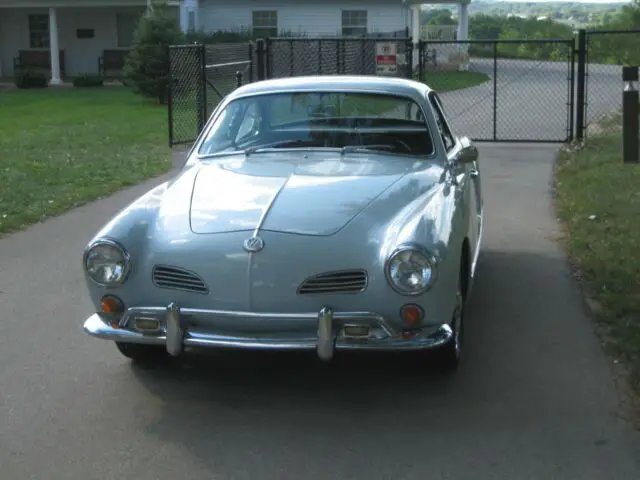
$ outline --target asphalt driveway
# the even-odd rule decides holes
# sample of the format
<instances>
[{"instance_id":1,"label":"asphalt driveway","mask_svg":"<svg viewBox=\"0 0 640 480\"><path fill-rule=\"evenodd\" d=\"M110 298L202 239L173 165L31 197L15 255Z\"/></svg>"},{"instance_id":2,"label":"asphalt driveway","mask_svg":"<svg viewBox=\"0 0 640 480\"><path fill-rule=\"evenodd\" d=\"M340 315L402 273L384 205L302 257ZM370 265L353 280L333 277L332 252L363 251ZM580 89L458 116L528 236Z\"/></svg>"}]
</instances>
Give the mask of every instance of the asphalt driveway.
<instances>
[{"instance_id":1,"label":"asphalt driveway","mask_svg":"<svg viewBox=\"0 0 640 480\"><path fill-rule=\"evenodd\" d=\"M486 233L477 286L468 309L469 345L463 365L455 378L445 378L417 363L418 357L338 357L335 363L323 366L304 355L249 354L199 357L186 365L165 365L151 372L134 368L108 343L85 336L80 326L91 310L81 275L81 249L103 222L156 181L121 193L0 241L0 462L2 479L229 479L450 479L623 480L640 478L640 435L633 432L621 414L607 359L602 354L561 251L549 193L554 146L480 145L486 196Z\"/></svg>"}]
</instances>

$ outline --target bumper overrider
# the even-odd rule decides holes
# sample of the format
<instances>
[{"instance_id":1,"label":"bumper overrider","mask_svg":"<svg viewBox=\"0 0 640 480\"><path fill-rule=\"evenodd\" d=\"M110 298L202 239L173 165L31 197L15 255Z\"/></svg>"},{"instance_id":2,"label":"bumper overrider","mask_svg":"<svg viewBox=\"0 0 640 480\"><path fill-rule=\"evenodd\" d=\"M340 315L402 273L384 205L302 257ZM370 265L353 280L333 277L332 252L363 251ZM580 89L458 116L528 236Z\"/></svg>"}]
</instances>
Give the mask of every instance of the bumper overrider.
<instances>
[{"instance_id":1,"label":"bumper overrider","mask_svg":"<svg viewBox=\"0 0 640 480\"><path fill-rule=\"evenodd\" d=\"M186 347L222 347L285 350L316 350L318 357L323 360L330 360L336 350L422 350L440 347L452 340L453 334L451 327L447 324L410 330L398 330L391 327L380 315L369 312L335 312L329 307L323 307L318 313L294 314L278 314L181 308L174 302L165 307L133 307L118 315L97 313L88 318L84 324L84 330L93 337L117 341L165 346L168 353L174 356L180 355ZM290 333L276 331L258 334L216 333L208 326L216 324L216 319L260 321L268 324L269 320L295 322L299 321L303 325L316 325L315 334L303 334L298 330Z\"/></svg>"}]
</instances>

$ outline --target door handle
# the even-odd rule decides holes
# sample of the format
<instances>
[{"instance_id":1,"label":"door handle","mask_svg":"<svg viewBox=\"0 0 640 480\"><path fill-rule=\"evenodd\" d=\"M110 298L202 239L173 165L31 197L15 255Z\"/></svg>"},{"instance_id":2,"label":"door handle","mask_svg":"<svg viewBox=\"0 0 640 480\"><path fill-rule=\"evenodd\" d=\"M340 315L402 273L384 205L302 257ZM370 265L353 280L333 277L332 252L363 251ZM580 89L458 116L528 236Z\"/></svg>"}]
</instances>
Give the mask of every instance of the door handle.
<instances>
[{"instance_id":1,"label":"door handle","mask_svg":"<svg viewBox=\"0 0 640 480\"><path fill-rule=\"evenodd\" d=\"M479 171L476 169L470 169L469 174L471 178L477 178L479 175Z\"/></svg>"}]
</instances>

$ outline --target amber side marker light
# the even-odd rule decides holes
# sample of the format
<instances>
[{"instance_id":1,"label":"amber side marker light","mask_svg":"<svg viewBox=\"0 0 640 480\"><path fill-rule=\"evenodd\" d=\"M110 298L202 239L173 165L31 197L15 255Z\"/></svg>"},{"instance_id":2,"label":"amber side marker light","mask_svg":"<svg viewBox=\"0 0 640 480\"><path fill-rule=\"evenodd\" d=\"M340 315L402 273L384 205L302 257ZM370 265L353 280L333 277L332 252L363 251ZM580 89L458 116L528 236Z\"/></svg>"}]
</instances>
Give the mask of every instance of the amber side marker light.
<instances>
[{"instance_id":1,"label":"amber side marker light","mask_svg":"<svg viewBox=\"0 0 640 480\"><path fill-rule=\"evenodd\" d=\"M400 311L401 319L409 325L413 325L420 322L424 318L424 313L421 307L415 304L405 304Z\"/></svg>"},{"instance_id":2,"label":"amber side marker light","mask_svg":"<svg viewBox=\"0 0 640 480\"><path fill-rule=\"evenodd\" d=\"M112 296L106 296L101 299L101 312L107 314L115 314L124 312L124 306L121 300L116 297ZM119 318L113 318L111 321L111 326L114 328L118 328L119 324Z\"/></svg>"}]
</instances>

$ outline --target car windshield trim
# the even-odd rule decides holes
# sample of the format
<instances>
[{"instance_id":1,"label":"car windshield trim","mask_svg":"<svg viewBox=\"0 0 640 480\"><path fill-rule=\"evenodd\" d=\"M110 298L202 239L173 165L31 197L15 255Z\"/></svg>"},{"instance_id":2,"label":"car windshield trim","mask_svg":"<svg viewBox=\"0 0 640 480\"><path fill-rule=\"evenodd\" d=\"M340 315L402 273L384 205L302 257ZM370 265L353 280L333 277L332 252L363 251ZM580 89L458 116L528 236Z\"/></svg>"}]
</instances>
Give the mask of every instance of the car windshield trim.
<instances>
[{"instance_id":1,"label":"car windshield trim","mask_svg":"<svg viewBox=\"0 0 640 480\"><path fill-rule=\"evenodd\" d=\"M197 146L196 157L203 159L235 154L246 155L273 150L300 150L334 149L342 153L342 147L350 147L345 152L361 153L365 149L370 153L380 153L411 158L429 158L437 154L426 107L419 99L387 92L304 92L292 91L242 96L225 103L211 120Z\"/></svg>"}]
</instances>

